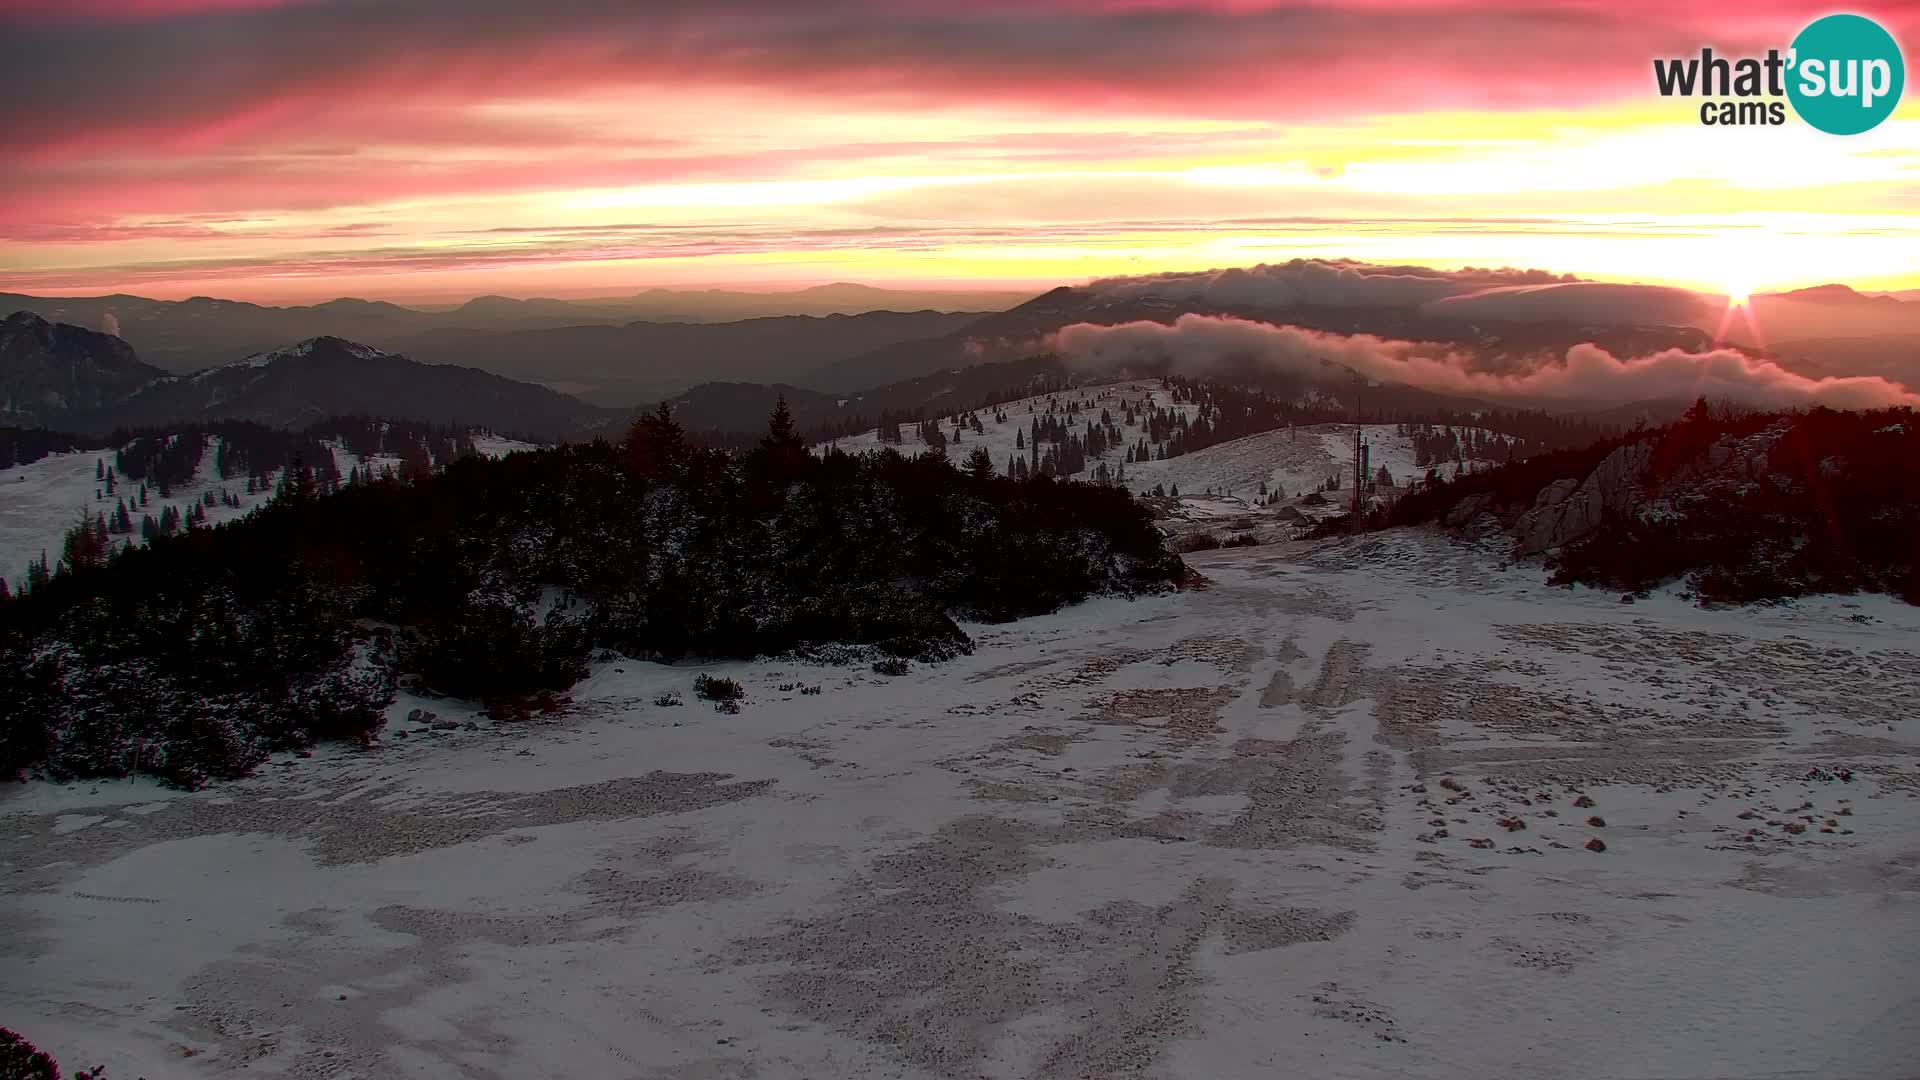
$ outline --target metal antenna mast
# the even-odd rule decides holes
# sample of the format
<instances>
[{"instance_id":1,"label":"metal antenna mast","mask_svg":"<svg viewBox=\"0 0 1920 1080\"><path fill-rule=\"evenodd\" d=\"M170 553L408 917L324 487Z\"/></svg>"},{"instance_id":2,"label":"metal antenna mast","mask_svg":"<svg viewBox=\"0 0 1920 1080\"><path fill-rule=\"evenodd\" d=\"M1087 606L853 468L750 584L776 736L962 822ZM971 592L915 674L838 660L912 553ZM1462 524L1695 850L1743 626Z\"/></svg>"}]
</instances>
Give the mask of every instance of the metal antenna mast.
<instances>
[{"instance_id":1,"label":"metal antenna mast","mask_svg":"<svg viewBox=\"0 0 1920 1080\"><path fill-rule=\"evenodd\" d=\"M1355 400L1352 530L1357 537L1361 530L1362 484L1362 449L1361 394L1367 382L1364 378L1356 379Z\"/></svg>"}]
</instances>

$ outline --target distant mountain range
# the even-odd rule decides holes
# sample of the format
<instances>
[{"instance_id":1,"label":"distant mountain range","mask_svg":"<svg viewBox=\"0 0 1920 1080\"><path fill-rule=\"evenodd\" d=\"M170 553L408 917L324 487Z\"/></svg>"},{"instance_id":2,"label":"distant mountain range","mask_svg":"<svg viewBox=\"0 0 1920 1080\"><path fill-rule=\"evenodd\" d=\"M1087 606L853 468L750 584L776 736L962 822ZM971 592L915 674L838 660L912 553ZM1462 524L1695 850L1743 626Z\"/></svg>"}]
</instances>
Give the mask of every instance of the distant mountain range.
<instances>
[{"instance_id":1,"label":"distant mountain range","mask_svg":"<svg viewBox=\"0 0 1920 1080\"><path fill-rule=\"evenodd\" d=\"M608 424L617 414L545 388L471 368L425 364L336 337L319 337L183 377L141 363L124 340L75 326L53 324L24 311L0 320L0 423L26 427L46 427L88 434L190 421L245 420L282 428L299 428L329 417L362 415L392 417L437 424L461 424L551 441L577 437Z\"/></svg>"},{"instance_id":2,"label":"distant mountain range","mask_svg":"<svg viewBox=\"0 0 1920 1080\"><path fill-rule=\"evenodd\" d=\"M332 415L360 413L431 422L461 422L548 439L620 431L633 409L672 398L689 430L746 435L761 431L774 400L785 394L801 427L816 433L876 421L880 414L951 413L1077 376L1048 352L1047 335L1070 324L1172 323L1187 314L1230 316L1341 334L1437 343L1470 357L1475 371L1505 373L1558 361L1572 346L1590 342L1620 357L1712 348L1716 335L1698 325L1588 323L1565 317L1492 318L1446 305L1262 306L1094 288L1060 287L998 312L870 311L859 314L791 314L717 322L537 325L541 319L575 318L586 301L478 299L442 313L349 299L303 308L272 308L212 299L164 302L125 297L56 300L0 294L0 306L29 304L160 341L163 356L205 355L208 343L272 334L259 349L183 374L156 364L145 346L26 313L8 317L0 341L0 423L51 425L82 431L183 420L237 418L295 427ZM1825 286L1751 298L1751 313L1775 340L1768 355L1805 376L1877 374L1913 385L1920 330L1920 304ZM1241 378L1283 395L1333 406L1351 402L1353 372L1330 364L1324 373L1246 371ZM1399 386L1366 389L1367 408L1380 413L1470 409L1485 403ZM819 305L900 297L883 290L836 286L781 296ZM667 296L700 300L708 312L777 294L647 293L607 305ZM1631 408L1655 416L1676 404L1662 400ZM1796 338L1788 330L1834 334ZM1728 309L1728 324L1746 321Z\"/></svg>"},{"instance_id":3,"label":"distant mountain range","mask_svg":"<svg viewBox=\"0 0 1920 1080\"><path fill-rule=\"evenodd\" d=\"M46 297L0 292L0 315L28 310L46 319L114 333L126 339L150 365L182 373L237 360L290 342L318 336L336 336L414 355L423 336L445 331L506 332L581 326L611 326L637 321L698 324L781 317L851 315L875 312L945 313L994 311L1018 304L1032 295L1024 292L887 290L852 284L838 284L788 292L766 293L652 290L628 297L571 300L483 296L449 308L427 309L348 297L310 306L275 307L208 297L163 301L122 294L93 297ZM663 371L696 366L707 359L696 352L627 357ZM926 337L946 331L946 325L915 332ZM885 342L866 341L863 349Z\"/></svg>"},{"instance_id":4,"label":"distant mountain range","mask_svg":"<svg viewBox=\"0 0 1920 1080\"><path fill-rule=\"evenodd\" d=\"M424 362L462 364L545 385L603 406L619 407L650 404L708 380L784 381L822 390L852 390L920 373L912 358L925 350L920 344L963 332L982 317L976 313L874 311L855 315L777 316L716 323L635 322L622 325L580 325L498 332L443 329L412 338L406 353Z\"/></svg>"},{"instance_id":5,"label":"distant mountain range","mask_svg":"<svg viewBox=\"0 0 1920 1080\"><path fill-rule=\"evenodd\" d=\"M761 292L717 289L693 290L652 289L626 296L558 300L543 298L520 300L496 296L479 297L452 309L421 306L420 310L453 310L471 315L481 311L523 317L534 315L574 317L580 311L596 312L603 318L675 322L718 322L792 315L820 316L881 311L1000 311L1031 298L1031 290L962 289L958 290L894 289L841 282L788 291Z\"/></svg>"}]
</instances>

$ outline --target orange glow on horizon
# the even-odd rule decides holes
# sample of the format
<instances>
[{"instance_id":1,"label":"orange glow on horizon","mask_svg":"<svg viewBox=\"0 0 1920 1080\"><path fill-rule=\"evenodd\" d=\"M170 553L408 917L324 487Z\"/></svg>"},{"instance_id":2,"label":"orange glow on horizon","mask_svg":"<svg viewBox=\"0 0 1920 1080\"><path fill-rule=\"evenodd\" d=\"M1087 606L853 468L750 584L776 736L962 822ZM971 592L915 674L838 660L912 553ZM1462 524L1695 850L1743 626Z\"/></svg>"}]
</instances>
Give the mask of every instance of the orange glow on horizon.
<instances>
[{"instance_id":1,"label":"orange glow on horizon","mask_svg":"<svg viewBox=\"0 0 1920 1080\"><path fill-rule=\"evenodd\" d=\"M277 96L124 102L96 127L36 120L0 183L0 290L58 294L215 295L266 303L308 303L344 295L436 303L484 294L567 297L622 294L653 287L776 289L827 283L1039 289L1109 276L1333 257L1437 267L1512 266L1727 294L1739 308L1752 292L1842 282L1863 289L1920 289L1920 94L1909 93L1890 119L1861 137L1828 137L1804 125L1703 129L1686 106L1650 93L1640 39L1660 17L1644 12L1604 22L1618 40L1571 43L1548 20L1532 32L1565 64L1591 64L1589 80L1455 63L1415 35L1395 47L1436 71L1417 97L1383 91L1342 48L1347 23L1220 16L1202 3L1187 15L1224 50L1233 33L1321 34L1324 61L1296 69L1255 51L1170 57L1169 72L1123 65L1053 79L1103 42L1003 77L1004 49L946 68L947 38L927 38L927 83L912 101L891 91L921 77L880 57L851 84L806 78L814 54L724 53L721 66L676 68L672 85L650 83L570 37L530 60L517 23L499 44L522 78L503 80L474 57L413 58L389 72L387 52L333 57L381 76L327 97L341 74L329 66ZM1397 34L1420 19L1385 1L1349 17ZM1447 8L1461 48L1510 55L1507 44L1469 32L1475 14ZM315 18L323 0L261 7L260 20ZM1132 29L1097 6L1048 17ZM1146 94L1141 81L1178 75L1194 62L1193 79ZM933 16L915 8L884 16L910 28ZM49 110L93 108L80 96L49 99ZM1220 63L1251 81L1222 91ZM747 22L720 21L712 34L753 33ZM306 38L293 37L287 63L305 63ZM258 64L220 74L243 88Z\"/></svg>"}]
</instances>

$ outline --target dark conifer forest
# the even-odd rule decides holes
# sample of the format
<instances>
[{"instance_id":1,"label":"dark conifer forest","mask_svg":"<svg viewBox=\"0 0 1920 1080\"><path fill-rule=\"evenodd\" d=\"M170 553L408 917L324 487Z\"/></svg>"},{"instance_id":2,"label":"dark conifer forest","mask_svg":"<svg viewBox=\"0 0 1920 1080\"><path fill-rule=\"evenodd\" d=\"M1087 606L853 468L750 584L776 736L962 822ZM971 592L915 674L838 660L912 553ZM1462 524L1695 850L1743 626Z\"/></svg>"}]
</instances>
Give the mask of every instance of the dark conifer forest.
<instances>
[{"instance_id":1,"label":"dark conifer forest","mask_svg":"<svg viewBox=\"0 0 1920 1080\"><path fill-rule=\"evenodd\" d=\"M488 459L456 452L392 476L322 477L296 459L270 504L225 526L189 526L93 564L66 568L24 595L0 602L0 774L35 768L55 777L151 774L184 786L245 774L272 753L328 740L369 740L377 731L400 678L434 693L479 700L503 717L580 679L596 649L649 658L748 657L844 645L887 657L939 660L971 648L954 618L996 621L1050 611L1093 595L1165 590L1187 571L1126 491L1038 476L1018 481L936 456L809 454L783 407L758 445L738 454L693 446L664 412L641 417L621 446L598 441ZM171 445L150 466L166 470Z\"/></svg>"}]
</instances>

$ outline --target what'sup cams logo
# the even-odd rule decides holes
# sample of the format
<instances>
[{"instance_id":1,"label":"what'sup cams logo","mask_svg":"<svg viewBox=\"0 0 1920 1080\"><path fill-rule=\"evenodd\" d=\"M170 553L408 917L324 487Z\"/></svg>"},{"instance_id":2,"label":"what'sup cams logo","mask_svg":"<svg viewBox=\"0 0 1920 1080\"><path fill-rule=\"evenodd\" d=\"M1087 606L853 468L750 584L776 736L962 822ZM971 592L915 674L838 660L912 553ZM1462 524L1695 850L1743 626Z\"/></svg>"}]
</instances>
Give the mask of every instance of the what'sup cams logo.
<instances>
[{"instance_id":1,"label":"what'sup cams logo","mask_svg":"<svg viewBox=\"0 0 1920 1080\"><path fill-rule=\"evenodd\" d=\"M1890 115L1900 100L1904 85L1904 59L1895 39L1873 20L1854 14L1834 14L1818 19L1801 30L1785 53L1770 48L1764 58L1749 57L1730 60L1704 47L1698 57L1653 60L1656 83L1662 96L1718 98L1701 103L1699 121L1708 126L1781 125L1787 121L1783 95L1803 121L1823 132L1836 135L1860 134L1877 126Z\"/></svg>"}]
</instances>

